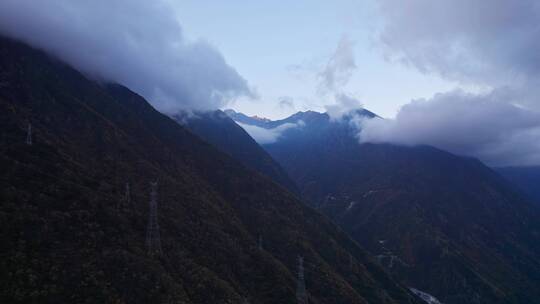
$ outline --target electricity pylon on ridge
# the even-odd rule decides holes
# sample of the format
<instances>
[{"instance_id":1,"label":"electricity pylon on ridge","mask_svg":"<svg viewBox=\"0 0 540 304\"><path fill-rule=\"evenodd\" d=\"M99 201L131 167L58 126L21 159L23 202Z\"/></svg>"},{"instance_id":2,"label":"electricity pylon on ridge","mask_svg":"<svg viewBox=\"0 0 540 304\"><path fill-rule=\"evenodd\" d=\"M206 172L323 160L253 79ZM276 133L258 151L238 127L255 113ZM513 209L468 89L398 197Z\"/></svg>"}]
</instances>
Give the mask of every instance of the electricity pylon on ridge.
<instances>
[{"instance_id":1,"label":"electricity pylon on ridge","mask_svg":"<svg viewBox=\"0 0 540 304\"><path fill-rule=\"evenodd\" d=\"M304 273L303 258L302 256L298 256L298 269L297 288L296 295L298 304L308 304L307 292L306 289Z\"/></svg>"},{"instance_id":2,"label":"electricity pylon on ridge","mask_svg":"<svg viewBox=\"0 0 540 304\"><path fill-rule=\"evenodd\" d=\"M158 200L157 193L158 181L154 182L150 182L151 190L149 206L149 220L147 228L146 237L146 244L149 255L160 255L162 252L158 219Z\"/></svg>"}]
</instances>

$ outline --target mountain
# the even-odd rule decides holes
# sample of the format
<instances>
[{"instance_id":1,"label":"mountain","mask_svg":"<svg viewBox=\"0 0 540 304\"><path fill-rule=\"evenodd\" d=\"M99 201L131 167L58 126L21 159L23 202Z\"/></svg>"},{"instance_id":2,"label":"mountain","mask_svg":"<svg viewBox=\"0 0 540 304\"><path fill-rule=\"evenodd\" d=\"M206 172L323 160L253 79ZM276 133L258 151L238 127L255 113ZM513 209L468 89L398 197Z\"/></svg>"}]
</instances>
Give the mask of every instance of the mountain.
<instances>
[{"instance_id":1,"label":"mountain","mask_svg":"<svg viewBox=\"0 0 540 304\"><path fill-rule=\"evenodd\" d=\"M536 202L540 207L540 166L526 166L524 167L503 167L495 168L495 170L509 181L515 185L529 197L531 201Z\"/></svg>"},{"instance_id":2,"label":"mountain","mask_svg":"<svg viewBox=\"0 0 540 304\"><path fill-rule=\"evenodd\" d=\"M242 165L197 137L168 117L158 112L145 100L125 87L94 82L57 60L17 42L2 38L0 44L0 237L0 303L297 303L296 292L303 300L305 294L311 303L419 303L412 293L396 282L344 233L322 215L305 206L286 190Z\"/></svg>"},{"instance_id":3,"label":"mountain","mask_svg":"<svg viewBox=\"0 0 540 304\"><path fill-rule=\"evenodd\" d=\"M351 127L351 119L355 117L372 118L376 115L366 110L347 115L340 120L333 120L325 113L301 112L281 121L266 123L264 128L275 128L281 124L303 120L304 126L285 130L278 141L263 146L285 168L296 183L307 202L327 215L377 258L379 262L411 288L433 296L445 304L500 303L540 303L540 212L505 180L476 159L457 156L428 146L407 147L384 144L359 144L356 130Z\"/></svg>"},{"instance_id":4,"label":"mountain","mask_svg":"<svg viewBox=\"0 0 540 304\"><path fill-rule=\"evenodd\" d=\"M271 121L265 118L255 117L251 117L246 115L242 113L237 112L231 109L228 109L224 111L225 114L235 121L246 124L250 125L261 126L261 127L265 125L267 123Z\"/></svg>"},{"instance_id":5,"label":"mountain","mask_svg":"<svg viewBox=\"0 0 540 304\"><path fill-rule=\"evenodd\" d=\"M216 111L204 112L193 115L183 115L179 114L172 116L175 120L182 124L194 133L230 156L239 161L247 167L252 169L268 177L285 188L294 193L299 193L295 184L280 165L237 124L222 111L218 110Z\"/></svg>"}]
</instances>

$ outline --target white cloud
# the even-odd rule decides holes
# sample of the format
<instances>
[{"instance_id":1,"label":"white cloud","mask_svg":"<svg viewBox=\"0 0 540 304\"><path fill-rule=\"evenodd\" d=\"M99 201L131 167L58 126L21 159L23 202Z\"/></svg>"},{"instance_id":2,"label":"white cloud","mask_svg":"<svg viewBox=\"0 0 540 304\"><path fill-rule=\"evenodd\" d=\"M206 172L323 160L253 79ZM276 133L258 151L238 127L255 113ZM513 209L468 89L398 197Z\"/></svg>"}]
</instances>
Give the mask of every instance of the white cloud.
<instances>
[{"instance_id":1,"label":"white cloud","mask_svg":"<svg viewBox=\"0 0 540 304\"><path fill-rule=\"evenodd\" d=\"M363 106L358 99L344 93L338 93L334 95L335 103L325 106L326 111L332 121L339 120L345 115L355 110L361 109Z\"/></svg>"},{"instance_id":2,"label":"white cloud","mask_svg":"<svg viewBox=\"0 0 540 304\"><path fill-rule=\"evenodd\" d=\"M538 98L540 79L540 8L540 2L533 0L510 1L506 0L450 0L443 1L421 0L396 1L390 0L378 0L381 5L381 11L385 23L379 37L389 57L396 59L427 73L435 73L449 79L456 80L466 84L472 84L494 88L509 87L515 92L514 96L521 103L530 107L539 108Z\"/></svg>"},{"instance_id":3,"label":"white cloud","mask_svg":"<svg viewBox=\"0 0 540 304\"><path fill-rule=\"evenodd\" d=\"M22 0L1 0L0 5L0 33L23 41L55 55L88 75L102 80L117 82L126 86L147 98L157 108L166 112L174 112L181 109L206 110L222 107L229 101L241 96L249 96L253 95L246 82L225 60L218 50L204 41L188 41L184 36L171 7L171 2L166 0L103 0L81 1L50 0L46 1Z\"/></svg>"},{"instance_id":4,"label":"white cloud","mask_svg":"<svg viewBox=\"0 0 540 304\"><path fill-rule=\"evenodd\" d=\"M511 104L505 101L505 95L499 92L494 92L482 95L468 94L461 91L456 91L443 94L439 94L428 100L416 100L404 106L399 112L394 120L372 119L355 120L359 130L358 136L361 142L382 143L391 143L405 145L431 145L458 154L477 157L490 165L540 165L540 113L527 110Z\"/></svg>"},{"instance_id":5,"label":"white cloud","mask_svg":"<svg viewBox=\"0 0 540 304\"><path fill-rule=\"evenodd\" d=\"M304 121L300 121L297 123L285 123L275 128L269 129L251 125L244 124L237 122L237 124L241 126L257 143L262 144L268 144L276 142L282 135L285 131L293 128L304 127Z\"/></svg>"},{"instance_id":6,"label":"white cloud","mask_svg":"<svg viewBox=\"0 0 540 304\"><path fill-rule=\"evenodd\" d=\"M342 90L345 85L349 82L354 72L357 68L354 52L354 44L346 35L340 40L334 53L327 63L323 70L319 74L319 91L321 94L325 94L329 92L334 93Z\"/></svg>"},{"instance_id":7,"label":"white cloud","mask_svg":"<svg viewBox=\"0 0 540 304\"><path fill-rule=\"evenodd\" d=\"M278 106L280 109L291 110L289 109L294 110L295 108L294 98L287 96L283 96L279 98Z\"/></svg>"},{"instance_id":8,"label":"white cloud","mask_svg":"<svg viewBox=\"0 0 540 304\"><path fill-rule=\"evenodd\" d=\"M540 89L540 2L533 0L512 1L502 0L444 0L440 1L424 0L395 1L390 0L378 0L384 22L379 38L388 57L425 73L432 73L468 86L480 88L484 93L467 93L458 90L439 94L427 100L415 100L402 107L394 120L357 120L360 142L382 142L407 145L430 145L459 154L477 157L490 165L531 165L540 163L540 105L538 98Z\"/></svg>"},{"instance_id":9,"label":"white cloud","mask_svg":"<svg viewBox=\"0 0 540 304\"><path fill-rule=\"evenodd\" d=\"M318 77L319 82L318 87L318 94L324 98L330 95L334 102L324 106L328 114L332 120L338 120L351 111L362 108L361 102L351 94L345 92L345 88L356 70L358 69L354 53L354 44L347 36L343 36L339 42L337 47L333 54L322 71L319 72Z\"/></svg>"}]
</instances>

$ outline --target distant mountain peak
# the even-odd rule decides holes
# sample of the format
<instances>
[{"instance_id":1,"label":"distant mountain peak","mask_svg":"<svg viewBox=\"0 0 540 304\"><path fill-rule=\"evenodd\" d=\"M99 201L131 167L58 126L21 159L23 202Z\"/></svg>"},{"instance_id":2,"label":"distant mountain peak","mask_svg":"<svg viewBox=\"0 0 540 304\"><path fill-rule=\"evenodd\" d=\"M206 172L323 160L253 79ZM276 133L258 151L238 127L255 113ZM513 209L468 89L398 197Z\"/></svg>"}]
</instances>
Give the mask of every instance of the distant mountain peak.
<instances>
[{"instance_id":1,"label":"distant mountain peak","mask_svg":"<svg viewBox=\"0 0 540 304\"><path fill-rule=\"evenodd\" d=\"M237 113L232 110L214 110L216 111L199 112L186 116L180 114L172 116L172 118L209 143L238 161L247 167L252 169L268 177L275 182L281 185L293 193L298 193L298 189L294 183L287 175L277 162L272 159L269 154L253 140L243 128L236 124L227 112L232 113ZM263 120L266 118L258 118Z\"/></svg>"},{"instance_id":2,"label":"distant mountain peak","mask_svg":"<svg viewBox=\"0 0 540 304\"><path fill-rule=\"evenodd\" d=\"M379 116L368 110L362 108L353 110L345 114L339 119L332 119L328 113L319 112L311 110L303 111L299 111L283 119L273 120L263 117L257 115L249 116L231 109L224 110L225 113L231 118L239 123L251 125L270 129L286 123L297 123L301 120L306 123L315 122L331 122L347 121L351 119L355 116L361 116L371 118L379 117Z\"/></svg>"},{"instance_id":3,"label":"distant mountain peak","mask_svg":"<svg viewBox=\"0 0 540 304\"><path fill-rule=\"evenodd\" d=\"M331 218L373 254L382 265L408 285L417 288L415 293L428 303L476 304L478 295L482 297L482 303L513 303L513 294L524 299L540 299L540 293L536 287L540 271L539 216L536 207L526 201L504 180L476 159L465 158L428 146L411 147L385 144L359 143L356 130L349 122L356 118L376 118L375 114L363 108L345 113L338 117L329 117L327 113L299 112L281 121L282 124L301 119L306 124L301 128L286 129L277 141L263 145L270 154L288 173L298 186L303 197L308 203ZM525 177L523 183L535 185L533 171L530 177ZM523 170L511 170L508 175L523 175ZM466 288L447 282L466 282ZM517 262L526 259L531 262Z\"/></svg>"},{"instance_id":4,"label":"distant mountain peak","mask_svg":"<svg viewBox=\"0 0 540 304\"><path fill-rule=\"evenodd\" d=\"M223 111L223 112L236 122L243 124L252 125L262 127L266 127L264 126L272 121L269 119L258 116L249 116L231 109L227 109Z\"/></svg>"},{"instance_id":5,"label":"distant mountain peak","mask_svg":"<svg viewBox=\"0 0 540 304\"><path fill-rule=\"evenodd\" d=\"M256 115L252 116L251 117L251 118L265 122L268 122L272 120L269 119L264 117L260 117Z\"/></svg>"}]
</instances>

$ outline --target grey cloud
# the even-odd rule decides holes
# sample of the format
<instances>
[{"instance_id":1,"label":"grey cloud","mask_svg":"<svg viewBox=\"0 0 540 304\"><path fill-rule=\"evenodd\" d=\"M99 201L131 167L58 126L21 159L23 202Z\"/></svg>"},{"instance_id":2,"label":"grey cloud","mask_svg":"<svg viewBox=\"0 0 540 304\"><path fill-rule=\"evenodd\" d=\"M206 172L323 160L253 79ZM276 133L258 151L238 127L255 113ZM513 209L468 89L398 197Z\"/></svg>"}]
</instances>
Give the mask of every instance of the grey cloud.
<instances>
[{"instance_id":1,"label":"grey cloud","mask_svg":"<svg viewBox=\"0 0 540 304\"><path fill-rule=\"evenodd\" d=\"M436 73L446 78L463 82L484 85L494 88L503 87L511 87L517 92L523 105L538 107L537 98L539 92L540 74L540 2L533 0L510 1L506 0L480 0L476 1L464 0L441 1L419 0L400 1L386 0L379 0L385 24L380 34L380 40L385 47L388 56L415 67L424 72Z\"/></svg>"},{"instance_id":2,"label":"grey cloud","mask_svg":"<svg viewBox=\"0 0 540 304\"><path fill-rule=\"evenodd\" d=\"M300 121L297 123L286 123L279 126L275 128L269 129L251 125L244 124L237 122L257 143L262 144L268 144L276 142L282 135L285 131L293 128L304 127L304 121Z\"/></svg>"},{"instance_id":3,"label":"grey cloud","mask_svg":"<svg viewBox=\"0 0 540 304\"><path fill-rule=\"evenodd\" d=\"M417 100L403 106L394 120L373 119L369 120L356 119L356 125L360 127L359 136L361 142L385 142L407 145L428 144L459 154L477 157L490 165L527 165L540 164L540 119L538 98L540 87L540 2L533 0L512 1L502 0L480 0L476 1L460 0L445 1L415 0L403 1L379 0L384 24L379 36L387 56L426 73L434 73L451 80L484 88L487 93L473 94L457 91L439 94L428 100Z\"/></svg>"},{"instance_id":4,"label":"grey cloud","mask_svg":"<svg viewBox=\"0 0 540 304\"><path fill-rule=\"evenodd\" d=\"M352 112L350 111L361 109L363 106L361 102L356 98L350 95L343 93L336 93L334 97L336 103L325 106L326 111L329 116L331 120L337 120L342 119L345 114Z\"/></svg>"},{"instance_id":5,"label":"grey cloud","mask_svg":"<svg viewBox=\"0 0 540 304\"><path fill-rule=\"evenodd\" d=\"M428 100L416 100L404 106L394 120L374 119L358 119L354 122L359 128L359 138L361 142L384 143L391 143L405 145L428 144L458 154L477 157L490 165L504 166L509 165L540 165L540 113L527 110L509 103L505 101L506 97L504 92L494 92L482 95L468 94L461 91L455 91L443 94L439 94Z\"/></svg>"},{"instance_id":6,"label":"grey cloud","mask_svg":"<svg viewBox=\"0 0 540 304\"><path fill-rule=\"evenodd\" d=\"M340 41L334 53L322 71L318 74L319 82L319 92L323 94L330 92L334 92L341 91L342 89L349 81L357 67L353 50L354 44L348 37L344 36Z\"/></svg>"},{"instance_id":7,"label":"grey cloud","mask_svg":"<svg viewBox=\"0 0 540 304\"><path fill-rule=\"evenodd\" d=\"M163 112L174 112L181 109L206 110L219 108L236 97L253 95L247 83L225 60L219 52L205 41L187 41L168 1L122 0L67 1L63 0L36 1L32 0L2 0L0 4L0 33L23 41L57 56L86 74L104 81L112 81L125 85L145 97Z\"/></svg>"},{"instance_id":8,"label":"grey cloud","mask_svg":"<svg viewBox=\"0 0 540 304\"><path fill-rule=\"evenodd\" d=\"M284 96L280 98L279 97L279 101L278 105L280 109L295 109L295 106L293 98L288 96Z\"/></svg>"},{"instance_id":9,"label":"grey cloud","mask_svg":"<svg viewBox=\"0 0 540 304\"><path fill-rule=\"evenodd\" d=\"M343 36L338 45L334 53L322 71L318 75L319 81L318 88L319 94L325 97L330 94L334 102L325 106L327 112L331 119L338 120L342 118L344 114L348 113L353 110L361 108L362 106L361 102L351 94L345 92L345 87L349 82L352 76L357 69L354 53L354 44L347 36Z\"/></svg>"}]
</instances>

